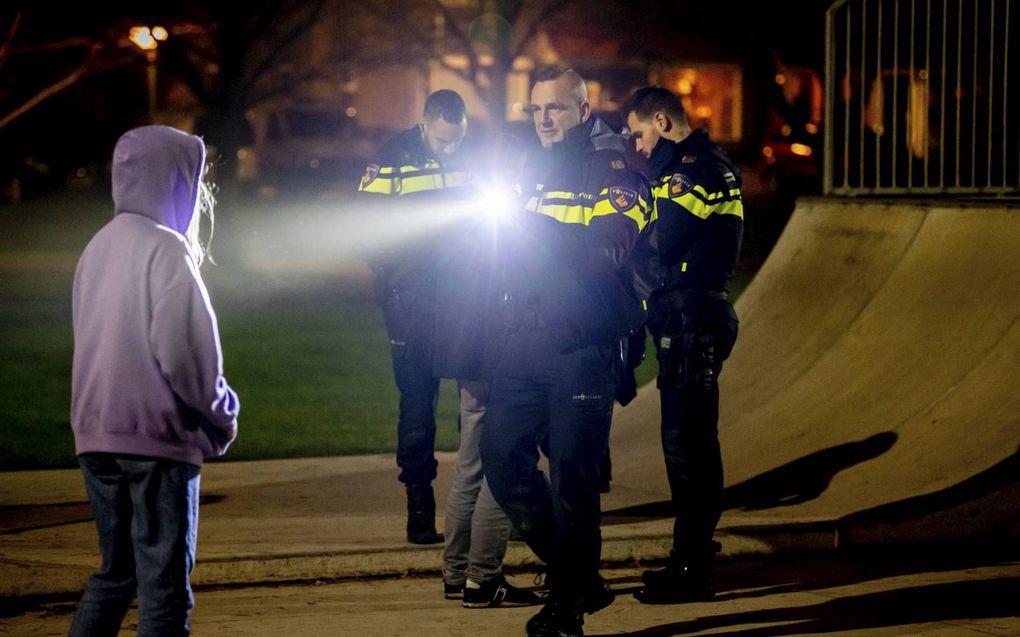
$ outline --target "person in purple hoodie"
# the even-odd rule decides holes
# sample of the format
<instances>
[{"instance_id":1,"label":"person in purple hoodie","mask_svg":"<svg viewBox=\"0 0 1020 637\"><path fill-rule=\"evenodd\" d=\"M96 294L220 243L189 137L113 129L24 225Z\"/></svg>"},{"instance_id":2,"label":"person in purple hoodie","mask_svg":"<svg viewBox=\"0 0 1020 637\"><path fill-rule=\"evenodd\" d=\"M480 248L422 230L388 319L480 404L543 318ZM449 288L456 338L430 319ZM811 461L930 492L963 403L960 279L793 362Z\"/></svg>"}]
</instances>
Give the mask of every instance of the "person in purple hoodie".
<instances>
[{"instance_id":1,"label":"person in purple hoodie","mask_svg":"<svg viewBox=\"0 0 1020 637\"><path fill-rule=\"evenodd\" d=\"M236 436L239 400L224 378L217 324L199 269L207 248L199 239L200 217L207 215L211 225L211 196L204 182L205 148L200 138L166 126L145 126L128 131L119 140L114 151L112 180L115 215L90 241L78 262L73 289L74 354L73 358L71 420L77 451L97 528L102 559L100 568L89 578L70 630L70 636L115 636L132 599L138 594L138 635L189 635L193 597L189 579L195 560L199 497L200 466L205 458L222 455Z\"/></svg>"}]
</instances>

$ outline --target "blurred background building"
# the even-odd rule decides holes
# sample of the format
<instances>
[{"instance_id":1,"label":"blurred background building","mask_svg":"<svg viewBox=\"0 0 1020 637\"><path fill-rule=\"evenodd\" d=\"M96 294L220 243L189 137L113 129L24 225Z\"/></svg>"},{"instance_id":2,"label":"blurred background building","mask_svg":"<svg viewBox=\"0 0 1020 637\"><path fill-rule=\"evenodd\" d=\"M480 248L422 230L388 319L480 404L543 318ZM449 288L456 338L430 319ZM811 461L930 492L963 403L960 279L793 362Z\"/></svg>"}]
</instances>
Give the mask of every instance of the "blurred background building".
<instances>
[{"instance_id":1,"label":"blurred background building","mask_svg":"<svg viewBox=\"0 0 1020 637\"><path fill-rule=\"evenodd\" d=\"M0 10L0 143L4 149L0 183L8 200L69 184L89 185L101 176L117 136L131 126L154 120L201 133L220 154L219 179L275 188L298 182L303 187L345 189L383 139L416 121L428 92L450 87L464 95L475 134L510 133L530 140L530 125L523 110L528 101L531 73L551 62L570 65L587 77L594 109L619 127L618 106L636 88L654 82L680 93L695 125L704 127L744 164L755 167L748 186L776 190L787 176L797 176L799 190L813 191L819 182L821 82L825 0L725 3L628 2L552 0L380 0L351 3L334 0L301 0L286 3L254 2L242 7L215 7L196 2L72 8L55 13L33 4Z\"/></svg>"}]
</instances>

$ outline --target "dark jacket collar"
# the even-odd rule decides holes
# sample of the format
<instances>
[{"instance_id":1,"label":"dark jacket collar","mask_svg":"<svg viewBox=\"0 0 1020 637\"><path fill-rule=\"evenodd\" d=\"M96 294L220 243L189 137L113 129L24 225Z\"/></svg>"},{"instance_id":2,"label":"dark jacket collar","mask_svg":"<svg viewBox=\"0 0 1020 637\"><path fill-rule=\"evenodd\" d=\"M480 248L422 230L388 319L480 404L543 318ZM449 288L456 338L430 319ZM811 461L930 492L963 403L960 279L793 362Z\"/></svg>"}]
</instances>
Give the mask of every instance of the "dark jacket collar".
<instances>
[{"instance_id":1,"label":"dark jacket collar","mask_svg":"<svg viewBox=\"0 0 1020 637\"><path fill-rule=\"evenodd\" d=\"M684 154L696 154L698 147L708 141L708 134L702 129L696 129L679 142L674 142L665 138L660 138L650 155L648 167L650 177L656 180L667 174L672 166L679 163Z\"/></svg>"},{"instance_id":2,"label":"dark jacket collar","mask_svg":"<svg viewBox=\"0 0 1020 637\"><path fill-rule=\"evenodd\" d=\"M622 154L626 152L627 137L614 132L609 125L596 116L591 116L587 121L567 131L564 140L547 149L542 149L550 156L559 158L566 157L571 157L591 151L612 150Z\"/></svg>"}]
</instances>

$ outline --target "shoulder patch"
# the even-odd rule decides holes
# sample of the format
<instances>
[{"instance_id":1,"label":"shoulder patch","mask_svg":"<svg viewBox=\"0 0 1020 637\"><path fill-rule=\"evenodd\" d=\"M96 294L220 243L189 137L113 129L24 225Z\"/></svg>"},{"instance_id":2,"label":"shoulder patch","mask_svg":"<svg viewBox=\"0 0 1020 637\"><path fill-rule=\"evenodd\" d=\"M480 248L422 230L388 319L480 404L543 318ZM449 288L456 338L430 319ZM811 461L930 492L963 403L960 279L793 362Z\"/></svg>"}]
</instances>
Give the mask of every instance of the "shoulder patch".
<instances>
[{"instance_id":1,"label":"shoulder patch","mask_svg":"<svg viewBox=\"0 0 1020 637\"><path fill-rule=\"evenodd\" d=\"M613 160L610 164L611 168L618 170L622 170L626 167L624 161L616 159L618 160Z\"/></svg>"},{"instance_id":2,"label":"shoulder patch","mask_svg":"<svg viewBox=\"0 0 1020 637\"><path fill-rule=\"evenodd\" d=\"M625 212L634 206L637 200L637 192L629 188L618 186L611 186L608 191L609 200L615 209L619 212Z\"/></svg>"},{"instance_id":3,"label":"shoulder patch","mask_svg":"<svg viewBox=\"0 0 1020 637\"><path fill-rule=\"evenodd\" d=\"M695 163L697 160L697 156L693 154L684 154L681 159L681 163L688 164Z\"/></svg>"},{"instance_id":4,"label":"shoulder patch","mask_svg":"<svg viewBox=\"0 0 1020 637\"><path fill-rule=\"evenodd\" d=\"M373 182L379 174L380 166L377 164L372 163L367 166L361 180L361 188L363 189Z\"/></svg>"},{"instance_id":5,"label":"shoulder patch","mask_svg":"<svg viewBox=\"0 0 1020 637\"><path fill-rule=\"evenodd\" d=\"M693 189L694 184L687 176L680 173L674 174L669 183L669 193L670 197L676 197L685 194Z\"/></svg>"}]
</instances>

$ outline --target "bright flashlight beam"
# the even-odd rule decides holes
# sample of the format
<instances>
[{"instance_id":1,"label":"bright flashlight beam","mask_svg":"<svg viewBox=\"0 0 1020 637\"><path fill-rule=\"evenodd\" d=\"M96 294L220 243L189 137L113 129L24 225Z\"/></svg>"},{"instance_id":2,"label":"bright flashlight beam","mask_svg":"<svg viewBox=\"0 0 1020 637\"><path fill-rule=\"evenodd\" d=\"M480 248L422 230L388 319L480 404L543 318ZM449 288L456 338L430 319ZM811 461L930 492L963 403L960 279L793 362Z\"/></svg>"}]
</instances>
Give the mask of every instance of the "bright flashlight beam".
<instances>
[{"instance_id":1,"label":"bright flashlight beam","mask_svg":"<svg viewBox=\"0 0 1020 637\"><path fill-rule=\"evenodd\" d=\"M498 219L505 219L509 217L515 208L516 203L512 192L509 188L493 185L489 185L482 188L476 202L482 214L492 216Z\"/></svg>"},{"instance_id":2,"label":"bright flashlight beam","mask_svg":"<svg viewBox=\"0 0 1020 637\"><path fill-rule=\"evenodd\" d=\"M462 192L458 198L437 197L433 201L382 197L357 197L341 202L284 206L268 209L255 224L259 229L245 232L244 260L299 270L328 269L330 263L354 259L367 260L435 245L444 245L445 238L477 234L480 241L488 240L515 211L516 201L508 188L480 188Z\"/></svg>"}]
</instances>

